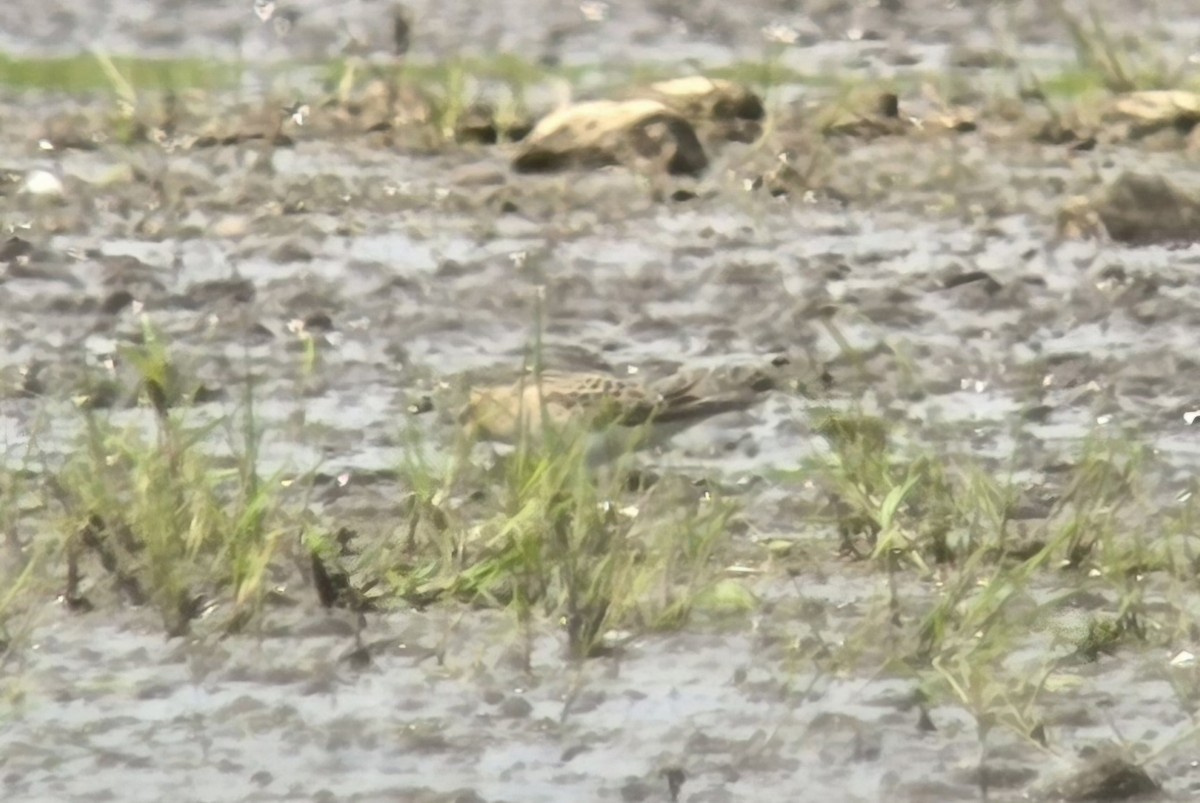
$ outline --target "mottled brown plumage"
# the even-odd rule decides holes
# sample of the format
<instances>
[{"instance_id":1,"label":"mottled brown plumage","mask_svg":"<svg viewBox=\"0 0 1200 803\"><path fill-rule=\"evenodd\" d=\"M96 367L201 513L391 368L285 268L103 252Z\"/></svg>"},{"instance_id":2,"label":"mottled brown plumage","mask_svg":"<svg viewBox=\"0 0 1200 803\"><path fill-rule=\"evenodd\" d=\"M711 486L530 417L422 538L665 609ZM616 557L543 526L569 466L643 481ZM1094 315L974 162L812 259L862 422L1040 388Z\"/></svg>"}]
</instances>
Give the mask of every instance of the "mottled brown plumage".
<instances>
[{"instance_id":1,"label":"mottled brown plumage","mask_svg":"<svg viewBox=\"0 0 1200 803\"><path fill-rule=\"evenodd\" d=\"M544 424L558 430L575 426L590 430L637 426L651 422L657 431L663 424L673 431L719 413L746 408L755 402L757 395L750 387L730 392L706 394L699 389L708 374L677 375L663 382L645 385L635 381L599 374L544 371L540 377L528 376L509 385L473 389L459 419L476 437L503 442L517 442L523 428L528 437L538 438Z\"/></svg>"}]
</instances>

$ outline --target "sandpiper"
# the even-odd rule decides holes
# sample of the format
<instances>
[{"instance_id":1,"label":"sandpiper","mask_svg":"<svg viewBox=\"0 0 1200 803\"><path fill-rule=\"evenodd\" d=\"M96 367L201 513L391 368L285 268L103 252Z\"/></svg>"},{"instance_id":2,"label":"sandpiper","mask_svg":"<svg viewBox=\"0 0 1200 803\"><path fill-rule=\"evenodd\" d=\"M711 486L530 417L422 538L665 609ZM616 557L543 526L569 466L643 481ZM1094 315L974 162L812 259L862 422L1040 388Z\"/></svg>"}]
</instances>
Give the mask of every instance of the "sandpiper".
<instances>
[{"instance_id":1,"label":"sandpiper","mask_svg":"<svg viewBox=\"0 0 1200 803\"><path fill-rule=\"evenodd\" d=\"M541 441L548 430L560 435L570 431L615 434L622 448L661 443L683 429L720 413L748 408L757 401L761 393L775 385L767 375L759 371L730 389L710 392L706 389L713 372L682 372L658 382L644 383L597 373L576 373L548 370L522 377L513 384L475 388L458 418L473 438L516 444L524 438L532 442ZM605 451L612 456L611 444Z\"/></svg>"}]
</instances>

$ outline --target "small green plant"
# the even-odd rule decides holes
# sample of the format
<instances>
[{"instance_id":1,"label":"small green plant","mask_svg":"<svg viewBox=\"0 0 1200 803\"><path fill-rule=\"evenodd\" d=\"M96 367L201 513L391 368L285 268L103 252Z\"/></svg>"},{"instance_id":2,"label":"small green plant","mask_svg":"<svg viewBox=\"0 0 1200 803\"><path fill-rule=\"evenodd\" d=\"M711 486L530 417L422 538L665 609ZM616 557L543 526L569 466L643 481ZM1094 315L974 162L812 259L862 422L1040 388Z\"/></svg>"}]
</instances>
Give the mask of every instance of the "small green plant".
<instances>
[{"instance_id":1,"label":"small green plant","mask_svg":"<svg viewBox=\"0 0 1200 803\"><path fill-rule=\"evenodd\" d=\"M26 593L33 586L44 561L44 555L37 555L27 560L19 571L1 576L4 590L0 595L0 668L2 668L11 652L19 641L18 632L11 625Z\"/></svg>"},{"instance_id":2,"label":"small green plant","mask_svg":"<svg viewBox=\"0 0 1200 803\"><path fill-rule=\"evenodd\" d=\"M228 593L233 608L225 626L239 627L258 609L266 590L264 580L283 533L279 513L278 483L260 478L258 471L258 429L248 391L233 465L224 465L207 451L217 424L189 424L188 385L156 330L144 319L141 343L125 350L124 357L134 367L143 396L152 411L153 436L148 439L142 427L119 428L95 411L84 411L86 430L81 448L58 475L57 484L73 527L66 547L72 561L92 554L126 600L135 604L152 603L159 611L169 634L182 634L202 611Z\"/></svg>"},{"instance_id":3,"label":"small green plant","mask_svg":"<svg viewBox=\"0 0 1200 803\"><path fill-rule=\"evenodd\" d=\"M590 465L587 443L594 433L545 431L521 444L506 465L500 496L502 512L488 528L487 550L487 573L474 573L478 594L509 604L521 624L528 625L536 608L563 622L571 655L581 658L596 652L606 631L616 628L678 627L687 621L699 594L716 583L718 569L713 559L725 533L732 506L714 501L680 517L654 511L651 491L638 494L631 505L621 503L631 482L630 466L623 461L600 472Z\"/></svg>"},{"instance_id":4,"label":"small green plant","mask_svg":"<svg viewBox=\"0 0 1200 803\"><path fill-rule=\"evenodd\" d=\"M453 141L460 124L465 114L475 99L472 87L473 79L467 72L462 62L455 59L445 66L441 81L437 88L434 103L434 117L433 121L435 129L444 141Z\"/></svg>"},{"instance_id":5,"label":"small green plant","mask_svg":"<svg viewBox=\"0 0 1200 803\"><path fill-rule=\"evenodd\" d=\"M1084 660L1091 662L1095 661L1102 655L1109 655L1113 654L1125 637L1127 632L1126 628L1119 619L1104 617L1094 617L1089 620L1081 638L1076 646L1076 654Z\"/></svg>"},{"instance_id":6,"label":"small green plant","mask_svg":"<svg viewBox=\"0 0 1200 803\"><path fill-rule=\"evenodd\" d=\"M1086 19L1069 11L1062 0L1057 0L1053 7L1072 38L1077 60L1084 71L1097 75L1105 88L1116 93L1147 89L1170 89L1178 87L1188 68L1186 61L1171 66L1163 57L1160 49L1150 41L1115 35L1105 22L1098 7L1092 5L1087 14Z\"/></svg>"},{"instance_id":7,"label":"small green plant","mask_svg":"<svg viewBox=\"0 0 1200 803\"><path fill-rule=\"evenodd\" d=\"M943 564L972 553L983 539L978 527L964 527L970 521L990 511L989 518L996 518L999 491L978 473L956 472L942 459L928 454L904 461L892 452L888 424L877 417L851 413L831 413L819 420L815 428L832 446L833 460L818 467L823 484L830 490L836 503L837 525L846 552L860 554L854 539L865 535L872 558L902 556L927 573L930 561ZM970 490L970 498L964 498L963 489Z\"/></svg>"}]
</instances>

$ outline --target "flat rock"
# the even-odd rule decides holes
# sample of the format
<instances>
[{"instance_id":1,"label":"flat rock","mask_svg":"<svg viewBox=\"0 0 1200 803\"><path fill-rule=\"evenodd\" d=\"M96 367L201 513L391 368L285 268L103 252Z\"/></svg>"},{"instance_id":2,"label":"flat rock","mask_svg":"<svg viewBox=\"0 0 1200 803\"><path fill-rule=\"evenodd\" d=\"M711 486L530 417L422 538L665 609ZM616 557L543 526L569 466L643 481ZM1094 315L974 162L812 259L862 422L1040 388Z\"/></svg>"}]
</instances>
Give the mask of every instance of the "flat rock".
<instances>
[{"instance_id":1,"label":"flat rock","mask_svg":"<svg viewBox=\"0 0 1200 803\"><path fill-rule=\"evenodd\" d=\"M1053 784L1046 790L1043 799L1068 801L1123 800L1140 799L1161 792L1161 787L1141 766L1119 756L1103 754L1081 764L1075 772Z\"/></svg>"},{"instance_id":2,"label":"flat rock","mask_svg":"<svg viewBox=\"0 0 1200 803\"><path fill-rule=\"evenodd\" d=\"M1161 176L1125 172L1109 185L1094 202L1095 212L1111 238L1120 242L1137 243L1185 243L1200 240L1200 195L1183 191Z\"/></svg>"},{"instance_id":3,"label":"flat rock","mask_svg":"<svg viewBox=\"0 0 1200 803\"><path fill-rule=\"evenodd\" d=\"M708 159L691 122L678 112L660 101L642 98L622 101L602 100L574 104L553 112L542 119L523 142L523 147L513 161L513 168L519 172L550 172L574 168L597 168L620 164L648 172L664 171L674 175L696 175L707 167Z\"/></svg>"},{"instance_id":4,"label":"flat rock","mask_svg":"<svg viewBox=\"0 0 1200 803\"><path fill-rule=\"evenodd\" d=\"M1130 123L1133 135L1144 135L1163 128L1191 129L1200 123L1200 93L1178 90L1153 90L1126 93L1115 98L1111 107L1111 115Z\"/></svg>"},{"instance_id":5,"label":"flat rock","mask_svg":"<svg viewBox=\"0 0 1200 803\"><path fill-rule=\"evenodd\" d=\"M766 112L762 99L751 89L734 81L708 78L704 76L691 76L658 82L636 91L634 97L657 100L698 126L702 126L717 134L717 138L731 141L752 142L760 136Z\"/></svg>"}]
</instances>

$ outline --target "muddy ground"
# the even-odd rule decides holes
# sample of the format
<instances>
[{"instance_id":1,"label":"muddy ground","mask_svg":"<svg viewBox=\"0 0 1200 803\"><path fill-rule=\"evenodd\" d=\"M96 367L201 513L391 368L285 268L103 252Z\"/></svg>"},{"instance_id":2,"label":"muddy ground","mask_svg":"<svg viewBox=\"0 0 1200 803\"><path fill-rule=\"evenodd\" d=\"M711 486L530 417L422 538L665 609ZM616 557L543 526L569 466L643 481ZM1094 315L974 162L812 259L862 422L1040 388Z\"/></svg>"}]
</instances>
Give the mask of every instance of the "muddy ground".
<instances>
[{"instance_id":1,"label":"muddy ground","mask_svg":"<svg viewBox=\"0 0 1200 803\"><path fill-rule=\"evenodd\" d=\"M266 470L322 476L313 512L361 524L398 515L397 462L413 430L438 454L452 440L454 403L468 382L515 371L532 336L534 297L545 288L547 360L560 367L664 375L676 367L789 359L796 378L752 410L715 417L646 459L657 471L722 482L743 506L737 538L745 544L795 542L789 558L746 580L762 603L747 619L640 637L617 655L568 663L553 621L535 636L531 674L522 667L519 630L506 613L444 606L367 616L368 664L356 661L353 616L322 611L302 574L285 576L297 605L269 610L259 635L165 640L151 613L110 607L79 616L45 597L26 647L6 664L0 718L0 776L5 800L375 800L456 801L669 800L669 779L684 773L680 801L968 800L1043 797L1113 743L1128 747L1164 790L1146 799L1185 799L1200 789L1193 737L1195 700L1182 697L1169 660L1197 647L1194 630L1064 668L1062 685L1039 701L1046 745L995 729L983 771L977 720L948 698L923 704L918 684L902 671L830 671L821 657L885 605L888 575L842 554L817 490L779 478L829 447L813 433L812 410L860 409L893 421L902 441L1012 471L1034 519L1094 434L1119 434L1154 451L1156 498L1166 507L1191 486L1200 450L1183 414L1194 409L1200 254L1195 245L1130 245L1059 237L1060 208L1134 168L1188 181L1197 157L1171 141L1104 143L1090 150L1040 142L997 125L948 136L845 137L813 146L796 124L813 89L792 86L767 143L725 145L699 180L639 176L622 168L528 177L510 171L511 146L388 147L379 136L320 138L295 128L291 145L257 142L168 152L154 143L40 151L48 119L109 101L5 89L0 104L0 166L18 177L39 166L64 172L62 202L7 190L0 203L5 231L33 245L32 259L9 263L0 286L0 425L8 464L52 464L70 451L79 424L72 399L148 313L208 391L210 416L236 409L247 372L255 377ZM1072 63L1068 34L1033 3L825 3L794 12L785 4L605 4L598 23L572 5L518 3L413 5L413 58L504 47L553 63L688 59L719 65L762 55L764 25L794 26L799 40L780 57L790 67L872 77L943 69L982 87L1014 83L1003 65L953 66L960 47L995 48L997 17L1037 63ZM0 9L0 47L11 53L74 52L79 34L114 53L326 56L343 42L336 22L368 23L383 4L309 4L284 43L244 9L161 2L132 26L102 4L9 3ZM1072 652L1064 631L1120 602L1085 575L1071 576L1083 593L1052 627L1037 626L1005 663L1016 673ZM1159 48L1186 57L1200 27L1195 7L1111 2L1104 12L1122 31L1170 29ZM822 164L821 188L777 197L754 182L784 149ZM915 607L939 593L936 581L905 573L897 581ZM16 535L24 543L53 523L32 501ZM295 320L317 338L318 366L307 372ZM144 414L117 398L112 414L134 423ZM1050 596L1062 589L1052 577L1029 593ZM426 396L432 411L410 412Z\"/></svg>"}]
</instances>

